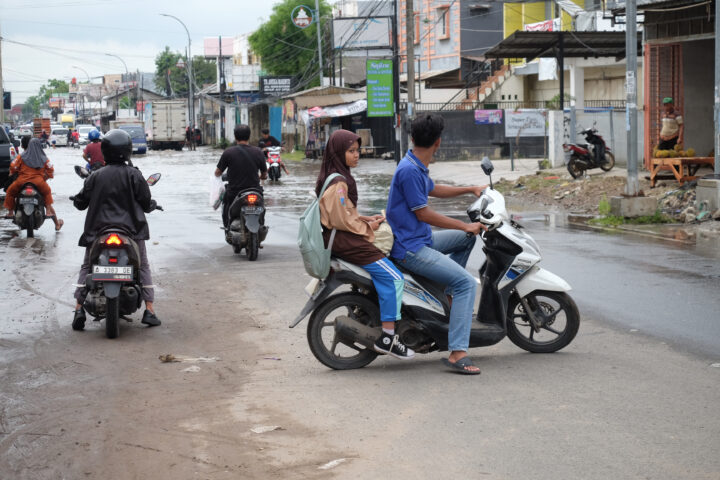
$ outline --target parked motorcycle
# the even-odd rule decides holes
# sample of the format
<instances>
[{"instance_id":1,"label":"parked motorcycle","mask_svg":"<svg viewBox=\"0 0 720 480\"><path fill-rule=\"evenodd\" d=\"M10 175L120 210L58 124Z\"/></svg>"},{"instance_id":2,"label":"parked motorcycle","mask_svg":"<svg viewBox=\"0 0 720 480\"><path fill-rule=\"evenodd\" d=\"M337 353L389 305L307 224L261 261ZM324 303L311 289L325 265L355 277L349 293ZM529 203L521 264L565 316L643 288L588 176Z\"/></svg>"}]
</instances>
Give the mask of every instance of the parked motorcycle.
<instances>
[{"instance_id":1,"label":"parked motorcycle","mask_svg":"<svg viewBox=\"0 0 720 480\"><path fill-rule=\"evenodd\" d=\"M568 293L570 287L563 279L537 266L541 258L537 244L507 212L503 195L492 188L492 178L489 186L467 211L471 221L484 223L489 229L481 235L486 259L480 269L481 289L476 318L473 319L469 344L470 348L494 345L507 336L516 345L529 352L548 353L562 349L573 340L579 328L580 316L576 305ZM306 289L311 297L289 328L295 327L310 313L307 329L308 343L313 354L325 366L338 370L360 368L372 362L378 354L372 348L382 331L377 296L370 276L363 268L333 257L329 276L323 281L313 280ZM405 278L402 308L402 319L397 322L395 329L402 343L419 353L447 350L450 306L442 285L400 268ZM493 169L492 163L486 158L482 162L483 171L490 176ZM330 295L342 285L350 285L352 290Z\"/></svg>"},{"instance_id":2,"label":"parked motorcycle","mask_svg":"<svg viewBox=\"0 0 720 480\"><path fill-rule=\"evenodd\" d=\"M615 164L615 159L613 154L601 136L597 135L597 130L594 128L589 128L579 132L586 137L587 144L572 144L574 143L563 144L564 151L571 153L567 168L573 178L577 178L584 175L585 171L590 169L597 168L607 172L613 168ZM596 159L595 152L599 148L603 160L599 165ZM592 145L592 150L589 146Z\"/></svg>"},{"instance_id":3,"label":"parked motorcycle","mask_svg":"<svg viewBox=\"0 0 720 480\"><path fill-rule=\"evenodd\" d=\"M268 227L263 224L265 211L263 195L258 189L247 189L240 192L231 203L228 213L228 226L225 230L226 234L226 241L233 246L233 251L238 254L245 248L249 260L254 262L257 258L261 242L266 239Z\"/></svg>"},{"instance_id":4,"label":"parked motorcycle","mask_svg":"<svg viewBox=\"0 0 720 480\"><path fill-rule=\"evenodd\" d=\"M268 176L271 181L279 181L281 174L281 156L280 158L281 147L267 147L267 156Z\"/></svg>"},{"instance_id":5,"label":"parked motorcycle","mask_svg":"<svg viewBox=\"0 0 720 480\"><path fill-rule=\"evenodd\" d=\"M139 309L142 303L142 285L139 278L141 258L137 244L124 230L114 227L109 227L99 234L91 246L90 255L91 272L86 277L85 286L89 292L83 305L85 311L98 321L104 318L107 338L117 338L120 330L119 321L122 318L128 321L133 321L126 317ZM155 173L146 180L151 187L160 179L161 173ZM160 205L154 205L153 210L163 210Z\"/></svg>"},{"instance_id":6,"label":"parked motorcycle","mask_svg":"<svg viewBox=\"0 0 720 480\"><path fill-rule=\"evenodd\" d=\"M12 222L22 229L26 230L28 238L34 238L34 231L41 227L46 217L44 199L33 183L25 183L17 195L15 202L15 208L14 215Z\"/></svg>"}]
</instances>

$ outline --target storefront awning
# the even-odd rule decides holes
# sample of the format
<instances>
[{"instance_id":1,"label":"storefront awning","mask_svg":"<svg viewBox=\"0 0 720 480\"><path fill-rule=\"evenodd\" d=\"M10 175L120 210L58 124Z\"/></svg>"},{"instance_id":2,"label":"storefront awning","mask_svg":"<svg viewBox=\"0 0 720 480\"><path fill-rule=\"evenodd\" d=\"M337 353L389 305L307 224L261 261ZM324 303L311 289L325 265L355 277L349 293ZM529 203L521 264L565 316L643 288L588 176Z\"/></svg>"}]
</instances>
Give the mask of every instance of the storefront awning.
<instances>
[{"instance_id":1,"label":"storefront awning","mask_svg":"<svg viewBox=\"0 0 720 480\"><path fill-rule=\"evenodd\" d=\"M536 58L545 57L558 57L562 47L562 54L565 58L574 57L586 58L613 57L620 59L625 57L625 32L577 32L517 31L484 53L488 58L523 58L529 61ZM638 32L638 52L642 52L642 34Z\"/></svg>"}]
</instances>

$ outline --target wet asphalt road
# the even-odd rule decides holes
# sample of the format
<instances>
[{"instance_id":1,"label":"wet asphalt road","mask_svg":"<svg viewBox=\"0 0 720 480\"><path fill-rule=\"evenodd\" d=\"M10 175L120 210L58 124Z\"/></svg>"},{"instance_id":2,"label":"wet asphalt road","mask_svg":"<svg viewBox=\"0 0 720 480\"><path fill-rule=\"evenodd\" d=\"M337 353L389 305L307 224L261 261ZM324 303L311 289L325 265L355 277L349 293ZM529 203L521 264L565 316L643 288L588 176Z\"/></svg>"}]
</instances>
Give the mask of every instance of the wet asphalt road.
<instances>
[{"instance_id":1,"label":"wet asphalt road","mask_svg":"<svg viewBox=\"0 0 720 480\"><path fill-rule=\"evenodd\" d=\"M572 294L582 313L634 332L652 335L691 352L720 356L720 323L716 320L720 302L720 250L714 245L686 245L627 234L607 234L570 227L562 217L536 212L520 212L521 219L541 247L544 267L566 279L573 287ZM216 252L231 248L224 243L219 213L208 206L209 181L220 151L204 148L194 152L153 152L133 159L146 176L159 171L163 179L152 188L153 196L166 210L150 214L151 239L147 249L156 275L168 268L183 270L183 255L206 256L209 260ZM57 299L70 308L73 278L82 258L82 249L76 246L85 215L73 208L67 197L80 189L82 180L75 175L72 166L83 163L78 149L60 149L46 151L55 165L55 177L51 182L57 210L65 222L62 232L56 235L48 220L31 240L7 220L0 220L0 266L4 279L0 294L4 306L21 311L28 308L26 294L34 295L62 285L66 286L66 298ZM289 165L291 176L283 176L279 184L265 184L267 222L271 229L265 245L266 252L276 246L294 246L298 217L309 201L319 162L305 161ZM359 187L360 209L365 213L375 213L383 209L394 162L364 159L355 172ZM461 218L470 198L433 201L434 208ZM0 335L26 328L32 324L10 325L0 319ZM476 248L467 267L475 272L482 260L481 248Z\"/></svg>"}]
</instances>

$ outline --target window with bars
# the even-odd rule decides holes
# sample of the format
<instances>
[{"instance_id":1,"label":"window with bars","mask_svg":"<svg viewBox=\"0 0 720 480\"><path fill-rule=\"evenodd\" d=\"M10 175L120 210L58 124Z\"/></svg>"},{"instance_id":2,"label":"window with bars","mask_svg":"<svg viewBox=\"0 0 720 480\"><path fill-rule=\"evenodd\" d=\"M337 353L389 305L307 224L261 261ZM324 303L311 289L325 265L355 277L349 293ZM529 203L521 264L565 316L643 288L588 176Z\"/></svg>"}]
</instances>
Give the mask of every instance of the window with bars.
<instances>
[{"instance_id":1,"label":"window with bars","mask_svg":"<svg viewBox=\"0 0 720 480\"><path fill-rule=\"evenodd\" d=\"M438 38L441 40L450 38L450 16L449 5L444 5L437 8L438 20L437 24L438 34Z\"/></svg>"}]
</instances>

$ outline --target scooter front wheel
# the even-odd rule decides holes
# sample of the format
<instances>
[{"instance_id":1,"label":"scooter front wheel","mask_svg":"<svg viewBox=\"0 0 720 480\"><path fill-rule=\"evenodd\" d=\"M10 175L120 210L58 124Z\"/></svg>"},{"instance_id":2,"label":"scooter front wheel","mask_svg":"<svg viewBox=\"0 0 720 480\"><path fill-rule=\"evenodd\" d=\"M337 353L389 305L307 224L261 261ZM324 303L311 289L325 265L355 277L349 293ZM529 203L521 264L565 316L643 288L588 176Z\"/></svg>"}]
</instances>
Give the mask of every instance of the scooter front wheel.
<instances>
[{"instance_id":1,"label":"scooter front wheel","mask_svg":"<svg viewBox=\"0 0 720 480\"><path fill-rule=\"evenodd\" d=\"M609 152L605 152L605 161L604 163L600 165L601 170L605 171L605 172L609 171L614 167L615 163L615 158L613 154Z\"/></svg>"},{"instance_id":2,"label":"scooter front wheel","mask_svg":"<svg viewBox=\"0 0 720 480\"><path fill-rule=\"evenodd\" d=\"M513 294L509 301L507 321L507 335L514 344L529 352L536 353L552 353L560 350L569 344L574 338L578 332L580 319L578 308L570 296L563 292L541 291L534 291L523 299L540 323L539 332L533 325L523 303L517 293Z\"/></svg>"},{"instance_id":3,"label":"scooter front wheel","mask_svg":"<svg viewBox=\"0 0 720 480\"><path fill-rule=\"evenodd\" d=\"M347 292L330 297L313 312L308 323L307 334L309 345L313 354L323 365L336 370L341 370L362 368L372 362L378 354L365 346L339 335L336 328L336 318L340 316L347 316L370 327L377 327L381 326L379 309L375 302L366 296L355 292Z\"/></svg>"}]
</instances>

